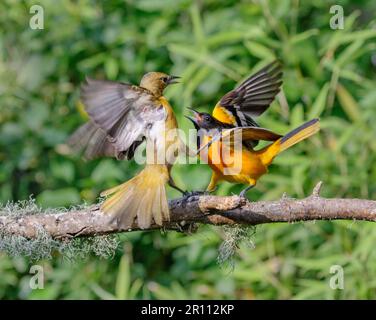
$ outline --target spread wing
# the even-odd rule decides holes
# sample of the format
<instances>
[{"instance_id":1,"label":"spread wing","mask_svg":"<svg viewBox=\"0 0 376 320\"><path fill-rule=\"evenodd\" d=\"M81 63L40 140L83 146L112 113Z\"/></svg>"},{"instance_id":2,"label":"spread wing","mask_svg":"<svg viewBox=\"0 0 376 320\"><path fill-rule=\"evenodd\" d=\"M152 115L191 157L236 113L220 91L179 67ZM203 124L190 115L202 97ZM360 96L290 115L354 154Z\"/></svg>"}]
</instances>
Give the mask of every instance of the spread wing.
<instances>
[{"instance_id":1,"label":"spread wing","mask_svg":"<svg viewBox=\"0 0 376 320\"><path fill-rule=\"evenodd\" d=\"M281 77L282 79L281 63L278 61L274 61L247 79L236 88L222 97L213 110L213 117L223 122L229 123L235 126L257 126L257 123L252 118L262 114L270 105L279 91L282 83Z\"/></svg>"},{"instance_id":2,"label":"spread wing","mask_svg":"<svg viewBox=\"0 0 376 320\"><path fill-rule=\"evenodd\" d=\"M227 140L231 144L233 144L235 140L233 139L241 139L242 142L255 141L261 140L268 141L275 141L282 137L282 136L267 129L258 127L234 127L236 128L226 129L219 131L212 137L210 142L201 147L197 152L198 153L204 149L209 147L212 143L221 139L226 142Z\"/></svg>"},{"instance_id":3,"label":"spread wing","mask_svg":"<svg viewBox=\"0 0 376 320\"><path fill-rule=\"evenodd\" d=\"M121 159L125 158L129 159L133 157L134 152L138 145L141 144L147 135L154 122L163 120L167 117L165 110L148 90L132 85L123 83L90 79L88 78L81 89L81 98L90 117L91 121L77 130L70 140L73 141L72 146L76 140L81 139L80 143L76 143L81 149L85 148L85 157L90 158L106 155L114 156Z\"/></svg>"},{"instance_id":4,"label":"spread wing","mask_svg":"<svg viewBox=\"0 0 376 320\"><path fill-rule=\"evenodd\" d=\"M88 160L103 156L115 156L115 150L114 146L110 143L108 139L108 135L92 121L89 121L78 128L68 139L67 144L71 147L74 152L84 152L84 159Z\"/></svg>"},{"instance_id":5,"label":"spread wing","mask_svg":"<svg viewBox=\"0 0 376 320\"><path fill-rule=\"evenodd\" d=\"M73 152L78 153L83 152L83 158L86 160L90 160L101 157L115 157L120 160L121 159L125 159L129 160L133 158L136 148L145 140L135 141L126 151L120 152L116 152L114 145L110 141L111 137L104 131L99 127L92 121L89 121L78 128L68 139L67 144L71 147Z\"/></svg>"},{"instance_id":6,"label":"spread wing","mask_svg":"<svg viewBox=\"0 0 376 320\"><path fill-rule=\"evenodd\" d=\"M282 74L281 70L282 66L279 61L274 61L247 79L236 88L222 97L213 110L213 117L223 122L231 124L238 127L243 126L258 126L257 122L252 118L262 114L270 105L280 90ZM244 145L249 148L253 148L258 144L258 140L249 140L244 142Z\"/></svg>"}]
</instances>

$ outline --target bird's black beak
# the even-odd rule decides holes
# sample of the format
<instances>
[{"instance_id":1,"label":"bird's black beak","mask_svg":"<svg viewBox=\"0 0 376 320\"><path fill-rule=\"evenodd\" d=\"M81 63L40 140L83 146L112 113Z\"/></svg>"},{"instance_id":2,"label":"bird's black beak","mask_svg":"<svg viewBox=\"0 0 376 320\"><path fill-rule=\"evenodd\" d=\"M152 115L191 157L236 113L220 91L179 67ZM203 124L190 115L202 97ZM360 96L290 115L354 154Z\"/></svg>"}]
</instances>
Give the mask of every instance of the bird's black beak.
<instances>
[{"instance_id":1,"label":"bird's black beak","mask_svg":"<svg viewBox=\"0 0 376 320\"><path fill-rule=\"evenodd\" d=\"M170 75L169 77L168 75L167 84L172 84L179 83L178 79L182 78L180 76L176 76Z\"/></svg>"},{"instance_id":2,"label":"bird's black beak","mask_svg":"<svg viewBox=\"0 0 376 320\"><path fill-rule=\"evenodd\" d=\"M196 117L200 115L200 113L194 109L190 107L187 107L187 109L194 113L194 114Z\"/></svg>"},{"instance_id":3,"label":"bird's black beak","mask_svg":"<svg viewBox=\"0 0 376 320\"><path fill-rule=\"evenodd\" d=\"M201 119L201 114L197 111L192 108L188 107L186 108L191 111L192 113L193 111L194 117L185 115L184 116L195 124L198 125L198 124Z\"/></svg>"},{"instance_id":4,"label":"bird's black beak","mask_svg":"<svg viewBox=\"0 0 376 320\"><path fill-rule=\"evenodd\" d=\"M184 117L186 117L188 119L194 123L192 124L196 124L197 126L197 123L195 119L195 118L192 117L187 115L184 115Z\"/></svg>"}]
</instances>

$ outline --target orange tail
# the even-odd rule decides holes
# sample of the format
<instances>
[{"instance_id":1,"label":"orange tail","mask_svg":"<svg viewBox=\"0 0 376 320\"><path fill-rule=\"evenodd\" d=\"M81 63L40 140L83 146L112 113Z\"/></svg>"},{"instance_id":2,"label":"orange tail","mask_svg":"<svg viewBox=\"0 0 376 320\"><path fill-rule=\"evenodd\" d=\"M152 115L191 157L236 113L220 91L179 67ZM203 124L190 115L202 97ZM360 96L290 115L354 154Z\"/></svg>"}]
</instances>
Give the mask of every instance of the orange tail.
<instances>
[{"instance_id":1,"label":"orange tail","mask_svg":"<svg viewBox=\"0 0 376 320\"><path fill-rule=\"evenodd\" d=\"M105 213L111 215L117 221L119 228L125 229L129 229L137 217L137 222L140 228L144 229L150 227L152 221L161 226L163 221L169 220L169 210L165 186L169 178L168 168L164 165L147 165L139 174L130 180L120 185L102 192L101 196L111 196L101 205L101 210Z\"/></svg>"},{"instance_id":2,"label":"orange tail","mask_svg":"<svg viewBox=\"0 0 376 320\"><path fill-rule=\"evenodd\" d=\"M312 119L291 131L284 136L268 146L264 148L259 151L263 163L268 166L271 163L275 156L299 142L311 136L319 131L320 127L319 119Z\"/></svg>"}]
</instances>

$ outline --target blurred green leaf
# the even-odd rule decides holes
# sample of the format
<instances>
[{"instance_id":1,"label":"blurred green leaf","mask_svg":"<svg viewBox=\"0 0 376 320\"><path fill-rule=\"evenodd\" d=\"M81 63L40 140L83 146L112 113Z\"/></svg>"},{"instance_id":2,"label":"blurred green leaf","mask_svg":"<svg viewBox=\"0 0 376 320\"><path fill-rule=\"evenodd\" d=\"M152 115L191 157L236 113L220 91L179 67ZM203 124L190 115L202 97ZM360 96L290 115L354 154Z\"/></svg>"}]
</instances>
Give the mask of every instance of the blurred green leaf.
<instances>
[{"instance_id":1,"label":"blurred green leaf","mask_svg":"<svg viewBox=\"0 0 376 320\"><path fill-rule=\"evenodd\" d=\"M346 89L345 87L339 84L336 91L340 102L343 109L347 115L352 121L356 122L360 120L361 118L360 108L356 101Z\"/></svg>"},{"instance_id":2,"label":"blurred green leaf","mask_svg":"<svg viewBox=\"0 0 376 320\"><path fill-rule=\"evenodd\" d=\"M130 272L129 259L125 253L121 258L120 262L117 279L116 282L115 294L117 298L117 299L124 300L129 298L130 282Z\"/></svg>"},{"instance_id":3,"label":"blurred green leaf","mask_svg":"<svg viewBox=\"0 0 376 320\"><path fill-rule=\"evenodd\" d=\"M308 119L315 118L320 116L324 110L326 106L328 90L329 90L329 85L327 82L321 89L319 94L316 99L308 113Z\"/></svg>"},{"instance_id":4,"label":"blurred green leaf","mask_svg":"<svg viewBox=\"0 0 376 320\"><path fill-rule=\"evenodd\" d=\"M80 201L80 196L78 191L74 188L62 188L64 189L52 190L46 190L40 193L37 197L37 201L41 206L46 207L53 207L68 206L78 204Z\"/></svg>"}]
</instances>

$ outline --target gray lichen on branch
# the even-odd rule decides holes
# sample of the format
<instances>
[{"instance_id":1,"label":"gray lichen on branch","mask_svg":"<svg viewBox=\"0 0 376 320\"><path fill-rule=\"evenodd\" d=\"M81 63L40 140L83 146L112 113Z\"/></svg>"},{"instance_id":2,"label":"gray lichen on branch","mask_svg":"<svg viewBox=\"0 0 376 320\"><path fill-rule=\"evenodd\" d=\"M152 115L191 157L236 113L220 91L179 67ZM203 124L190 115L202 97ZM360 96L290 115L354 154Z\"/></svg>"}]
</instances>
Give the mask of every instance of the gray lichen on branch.
<instances>
[{"instance_id":1,"label":"gray lichen on branch","mask_svg":"<svg viewBox=\"0 0 376 320\"><path fill-rule=\"evenodd\" d=\"M303 199L293 199L283 196L280 200L251 202L237 196L222 197L209 195L194 196L172 200L170 204L171 219L162 226L152 225L149 230L159 229L183 231L191 230L198 224L227 225L238 225L251 226L268 223L319 220L331 220L338 219L376 221L376 201L359 199L328 199L320 197L321 181L314 189L311 195ZM27 247L26 243L32 243L33 239L40 239L51 240L45 251L53 250L55 246L62 250L61 243L72 243L72 240L83 238L98 238L110 244L111 239L105 237L111 234L139 230L136 221L130 230L120 230L115 223L109 223L109 217L100 212L99 205L77 207L68 210L50 209L46 211L42 210L32 202L9 204L0 209L0 250L10 251L12 242L14 246Z\"/></svg>"},{"instance_id":2,"label":"gray lichen on branch","mask_svg":"<svg viewBox=\"0 0 376 320\"><path fill-rule=\"evenodd\" d=\"M28 257L32 260L37 261L43 259L50 259L55 252L61 254L66 260L73 260L78 258L82 258L90 254L93 254L102 258L108 258L114 255L115 251L118 246L118 241L114 235L103 235L94 237L76 238L67 238L63 239L53 238L47 231L42 223L34 223L33 227L33 237L26 237L26 233L21 229L30 227L23 227L16 232L10 233L8 229L11 224L14 228L14 223L22 221L26 218L34 216L37 217L65 214L71 211L83 210L87 207L84 205L68 209L64 208L44 209L35 204L35 199L30 198L29 200L25 200L14 203L9 202L4 206L0 207L0 253L4 252L11 256L21 256ZM8 221L11 221L10 225Z\"/></svg>"}]
</instances>

